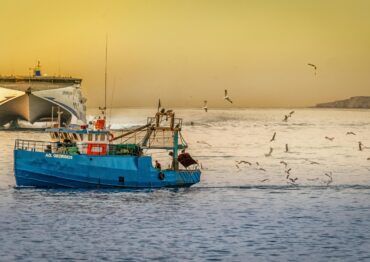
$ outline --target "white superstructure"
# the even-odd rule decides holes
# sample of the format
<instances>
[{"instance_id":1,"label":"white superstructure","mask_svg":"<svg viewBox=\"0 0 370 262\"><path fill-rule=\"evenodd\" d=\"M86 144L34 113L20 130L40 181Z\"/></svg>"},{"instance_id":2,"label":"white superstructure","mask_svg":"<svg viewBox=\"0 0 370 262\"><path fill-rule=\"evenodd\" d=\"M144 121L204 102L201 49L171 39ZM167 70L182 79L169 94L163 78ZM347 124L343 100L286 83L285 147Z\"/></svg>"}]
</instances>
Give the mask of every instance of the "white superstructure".
<instances>
[{"instance_id":1,"label":"white superstructure","mask_svg":"<svg viewBox=\"0 0 370 262\"><path fill-rule=\"evenodd\" d=\"M69 77L45 76L41 76L40 64L35 68L33 76L0 76L0 127L13 121L22 120L28 121L32 124L36 122L56 120L58 111L61 112L61 119L62 123L79 122L86 123L86 100L82 95L80 86L82 79Z\"/></svg>"}]
</instances>

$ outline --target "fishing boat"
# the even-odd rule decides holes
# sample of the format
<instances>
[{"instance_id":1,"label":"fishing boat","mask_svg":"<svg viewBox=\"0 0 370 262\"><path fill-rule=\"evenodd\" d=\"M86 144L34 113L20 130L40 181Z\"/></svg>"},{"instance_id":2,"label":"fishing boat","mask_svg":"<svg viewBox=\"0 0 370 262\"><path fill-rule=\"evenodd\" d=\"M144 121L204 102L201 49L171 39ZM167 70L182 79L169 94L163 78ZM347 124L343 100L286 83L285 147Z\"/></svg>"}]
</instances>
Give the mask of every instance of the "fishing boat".
<instances>
[{"instance_id":1,"label":"fishing boat","mask_svg":"<svg viewBox=\"0 0 370 262\"><path fill-rule=\"evenodd\" d=\"M200 181L201 172L196 162L185 150L188 146L181 133L182 125L182 119L175 117L175 113L170 110L156 113L154 117L148 117L146 125L115 135L105 127L105 117L100 118L90 127L85 125L75 128L67 128L59 126L44 130L50 135L50 141L41 141L17 139L15 143L14 154L14 172L17 187L66 188L137 188L188 187ZM163 150L170 151L171 165L168 169L161 169L160 165L153 166L153 161L149 150Z\"/></svg>"}]
</instances>

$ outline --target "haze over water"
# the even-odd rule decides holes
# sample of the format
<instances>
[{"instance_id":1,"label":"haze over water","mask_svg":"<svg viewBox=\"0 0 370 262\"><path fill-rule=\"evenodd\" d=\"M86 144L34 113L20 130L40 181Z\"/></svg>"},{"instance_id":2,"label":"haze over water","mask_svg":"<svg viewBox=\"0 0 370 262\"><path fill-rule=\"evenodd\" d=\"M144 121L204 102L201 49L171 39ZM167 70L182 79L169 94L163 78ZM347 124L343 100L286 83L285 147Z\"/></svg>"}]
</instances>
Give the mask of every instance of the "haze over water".
<instances>
[{"instance_id":1,"label":"haze over water","mask_svg":"<svg viewBox=\"0 0 370 262\"><path fill-rule=\"evenodd\" d=\"M166 261L192 260L201 261L244 261L251 259L258 261L368 261L370 257L370 159L370 148L358 151L358 141L370 147L370 110L297 109L287 123L281 120L291 110L277 109L213 110L206 113L200 110L181 109L176 111L178 117L184 117L183 136L190 146L189 153L203 164L201 183L189 189L171 190L130 191L38 190L34 189L18 190L13 188L12 152L15 138L44 140L49 138L44 134L27 132L0 132L1 146L4 152L0 162L3 169L0 179L0 251L4 260L59 260L66 259L142 261L150 259L158 259ZM154 109L116 109L107 115L114 128L133 126L146 123L146 117L155 114ZM291 177L298 178L295 186L288 183L284 167L279 161L286 161L291 169ZM167 153L153 152L153 160L158 158L164 167L170 162ZM238 160L250 161L253 166L235 165ZM327 187L329 177L324 175L331 172L333 180ZM269 158L265 156L271 146L274 150ZM270 142L273 132L277 132L276 141ZM289 144L290 152L285 153L285 143ZM335 137L333 141L326 140L324 136ZM357 135L346 135L350 130ZM310 164L311 160L320 164ZM267 171L257 170L261 167Z\"/></svg>"}]
</instances>

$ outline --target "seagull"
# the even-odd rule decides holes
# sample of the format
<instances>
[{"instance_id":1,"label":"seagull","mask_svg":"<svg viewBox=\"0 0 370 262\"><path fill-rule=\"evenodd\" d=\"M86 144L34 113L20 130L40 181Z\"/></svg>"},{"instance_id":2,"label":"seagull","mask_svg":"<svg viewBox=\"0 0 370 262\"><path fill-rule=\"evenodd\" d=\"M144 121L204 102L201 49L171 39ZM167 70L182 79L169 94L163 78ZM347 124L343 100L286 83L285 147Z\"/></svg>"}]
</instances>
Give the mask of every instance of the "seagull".
<instances>
[{"instance_id":1,"label":"seagull","mask_svg":"<svg viewBox=\"0 0 370 262\"><path fill-rule=\"evenodd\" d=\"M325 136L325 139L332 141L336 138L335 137L331 137Z\"/></svg>"},{"instance_id":2,"label":"seagull","mask_svg":"<svg viewBox=\"0 0 370 262\"><path fill-rule=\"evenodd\" d=\"M236 161L238 165L239 164L248 164L250 166L253 164L247 161L241 160L243 161Z\"/></svg>"},{"instance_id":3,"label":"seagull","mask_svg":"<svg viewBox=\"0 0 370 262\"><path fill-rule=\"evenodd\" d=\"M297 182L295 181L299 179L296 177L296 178L292 179L294 178L289 178L289 180L293 183Z\"/></svg>"},{"instance_id":4,"label":"seagull","mask_svg":"<svg viewBox=\"0 0 370 262\"><path fill-rule=\"evenodd\" d=\"M309 181L315 181L319 180L319 178L316 178L312 179L306 179Z\"/></svg>"},{"instance_id":5,"label":"seagull","mask_svg":"<svg viewBox=\"0 0 370 262\"><path fill-rule=\"evenodd\" d=\"M204 104L203 108L206 113L208 110L207 104L207 100L204 100Z\"/></svg>"},{"instance_id":6,"label":"seagull","mask_svg":"<svg viewBox=\"0 0 370 262\"><path fill-rule=\"evenodd\" d=\"M226 88L224 92L225 92L225 94L224 99L231 103L233 103L229 96L228 97L228 92Z\"/></svg>"},{"instance_id":7,"label":"seagull","mask_svg":"<svg viewBox=\"0 0 370 262\"><path fill-rule=\"evenodd\" d=\"M325 176L330 177L328 178L332 179L332 172L328 173L325 173Z\"/></svg>"},{"instance_id":8,"label":"seagull","mask_svg":"<svg viewBox=\"0 0 370 262\"><path fill-rule=\"evenodd\" d=\"M309 63L306 65L313 67L315 71L314 70L315 74L316 75L317 66L311 63Z\"/></svg>"},{"instance_id":9,"label":"seagull","mask_svg":"<svg viewBox=\"0 0 370 262\"><path fill-rule=\"evenodd\" d=\"M290 175L291 168L290 168L284 172L287 174L286 179L288 179Z\"/></svg>"},{"instance_id":10,"label":"seagull","mask_svg":"<svg viewBox=\"0 0 370 262\"><path fill-rule=\"evenodd\" d=\"M271 146L270 149L269 153L265 154L265 157L270 157L273 151L273 149Z\"/></svg>"},{"instance_id":11,"label":"seagull","mask_svg":"<svg viewBox=\"0 0 370 262\"><path fill-rule=\"evenodd\" d=\"M326 183L327 186L332 183L333 179L332 178L332 172L328 173L325 173L325 177L326 175L329 179Z\"/></svg>"},{"instance_id":12,"label":"seagull","mask_svg":"<svg viewBox=\"0 0 370 262\"><path fill-rule=\"evenodd\" d=\"M204 141L196 141L196 143L203 144L210 146L213 146L208 143Z\"/></svg>"},{"instance_id":13,"label":"seagull","mask_svg":"<svg viewBox=\"0 0 370 262\"><path fill-rule=\"evenodd\" d=\"M259 162L256 162L256 165L259 166Z\"/></svg>"},{"instance_id":14,"label":"seagull","mask_svg":"<svg viewBox=\"0 0 370 262\"><path fill-rule=\"evenodd\" d=\"M256 170L265 171L263 172L267 171L265 169L261 167L262 168L260 168Z\"/></svg>"},{"instance_id":15,"label":"seagull","mask_svg":"<svg viewBox=\"0 0 370 262\"><path fill-rule=\"evenodd\" d=\"M357 135L355 133L351 131L352 132L347 132L346 135Z\"/></svg>"},{"instance_id":16,"label":"seagull","mask_svg":"<svg viewBox=\"0 0 370 262\"><path fill-rule=\"evenodd\" d=\"M287 122L289 117L288 115L285 115L283 121L283 122Z\"/></svg>"},{"instance_id":17,"label":"seagull","mask_svg":"<svg viewBox=\"0 0 370 262\"><path fill-rule=\"evenodd\" d=\"M290 117L296 112L294 110L289 113L289 117Z\"/></svg>"},{"instance_id":18,"label":"seagull","mask_svg":"<svg viewBox=\"0 0 370 262\"><path fill-rule=\"evenodd\" d=\"M285 144L285 152L289 152L289 149L288 144Z\"/></svg>"},{"instance_id":19,"label":"seagull","mask_svg":"<svg viewBox=\"0 0 370 262\"><path fill-rule=\"evenodd\" d=\"M314 161L310 161L310 164L313 165L315 164L316 165L320 164L319 163Z\"/></svg>"},{"instance_id":20,"label":"seagull","mask_svg":"<svg viewBox=\"0 0 370 262\"><path fill-rule=\"evenodd\" d=\"M239 169L241 168L237 165L239 164L234 165Z\"/></svg>"},{"instance_id":21,"label":"seagull","mask_svg":"<svg viewBox=\"0 0 370 262\"><path fill-rule=\"evenodd\" d=\"M363 145L361 141L358 142L359 150L360 151L364 150L363 149Z\"/></svg>"},{"instance_id":22,"label":"seagull","mask_svg":"<svg viewBox=\"0 0 370 262\"><path fill-rule=\"evenodd\" d=\"M288 163L284 161L280 161L280 164L283 164L286 168L288 165Z\"/></svg>"},{"instance_id":23,"label":"seagull","mask_svg":"<svg viewBox=\"0 0 370 262\"><path fill-rule=\"evenodd\" d=\"M275 141L276 136L276 132L275 131L270 141L271 142Z\"/></svg>"},{"instance_id":24,"label":"seagull","mask_svg":"<svg viewBox=\"0 0 370 262\"><path fill-rule=\"evenodd\" d=\"M259 182L265 182L270 180L268 179L264 179Z\"/></svg>"}]
</instances>

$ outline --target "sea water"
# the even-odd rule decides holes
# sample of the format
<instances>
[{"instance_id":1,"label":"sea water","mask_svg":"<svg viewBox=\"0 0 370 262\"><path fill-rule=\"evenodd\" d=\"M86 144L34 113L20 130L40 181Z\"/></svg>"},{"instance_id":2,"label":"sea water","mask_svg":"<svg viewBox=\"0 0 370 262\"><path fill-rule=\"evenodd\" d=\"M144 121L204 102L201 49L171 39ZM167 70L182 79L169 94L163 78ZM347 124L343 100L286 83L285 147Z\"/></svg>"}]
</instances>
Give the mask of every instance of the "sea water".
<instances>
[{"instance_id":1,"label":"sea water","mask_svg":"<svg viewBox=\"0 0 370 262\"><path fill-rule=\"evenodd\" d=\"M193 260L204 261L370 261L370 159L370 110L296 109L287 122L281 120L292 110L276 109L212 110L207 113L200 110L178 109L175 114L184 119L183 135L189 146L188 152L202 164L202 177L200 183L188 189L127 191L111 190L66 190L16 189L13 174L13 151L15 138L45 140L49 137L43 133L4 131L0 132L2 156L0 160L1 169L0 182L0 261L43 261L76 260L99 261L104 260L127 261L146 261L150 260L173 261ZM116 109L108 112L108 121L113 129L146 124L146 116L155 114L155 109ZM165 167L171 162L167 152L147 151ZM358 141L364 145L363 151L359 150ZM242 160L247 161L252 165L236 163ZM276 131L275 141L270 141ZM290 151L285 152L286 143ZM334 138L332 142L324 137ZM273 150L269 157L270 146Z\"/></svg>"}]
</instances>

